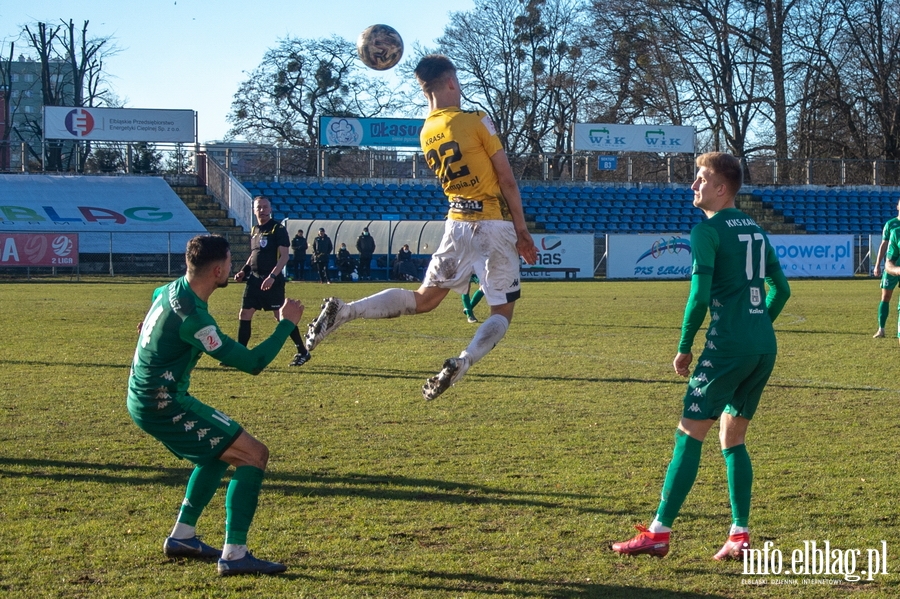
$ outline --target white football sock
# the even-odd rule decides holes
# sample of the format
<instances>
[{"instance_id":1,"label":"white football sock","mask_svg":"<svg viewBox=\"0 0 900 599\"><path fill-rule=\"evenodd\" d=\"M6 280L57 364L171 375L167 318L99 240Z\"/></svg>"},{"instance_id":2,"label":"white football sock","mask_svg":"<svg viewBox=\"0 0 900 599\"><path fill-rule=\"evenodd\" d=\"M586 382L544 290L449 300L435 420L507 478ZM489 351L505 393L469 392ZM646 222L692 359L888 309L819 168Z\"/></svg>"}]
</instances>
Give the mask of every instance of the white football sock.
<instances>
[{"instance_id":1,"label":"white football sock","mask_svg":"<svg viewBox=\"0 0 900 599\"><path fill-rule=\"evenodd\" d=\"M246 555L248 551L247 545L225 544L222 550L222 559L229 561L240 559Z\"/></svg>"},{"instance_id":2,"label":"white football sock","mask_svg":"<svg viewBox=\"0 0 900 599\"><path fill-rule=\"evenodd\" d=\"M742 533L748 533L750 528L746 527L740 527L732 524L729 535L741 534Z\"/></svg>"},{"instance_id":3,"label":"white football sock","mask_svg":"<svg viewBox=\"0 0 900 599\"><path fill-rule=\"evenodd\" d=\"M672 529L661 524L658 519L655 518L654 520L648 528L649 532L654 533L670 533Z\"/></svg>"},{"instance_id":4,"label":"white football sock","mask_svg":"<svg viewBox=\"0 0 900 599\"><path fill-rule=\"evenodd\" d=\"M499 314L494 314L485 320L478 328L475 335L469 345L459 356L468 359L470 366L477 362L495 347L505 335L509 326L509 321L503 316Z\"/></svg>"},{"instance_id":5,"label":"white football sock","mask_svg":"<svg viewBox=\"0 0 900 599\"><path fill-rule=\"evenodd\" d=\"M169 537L176 539L189 539L196 536L196 531L195 527L179 522L177 522L171 532Z\"/></svg>"},{"instance_id":6,"label":"white football sock","mask_svg":"<svg viewBox=\"0 0 900 599\"><path fill-rule=\"evenodd\" d=\"M347 304L350 316L349 320L360 318L373 319L394 318L405 315L412 315L416 313L416 299L414 291L398 288L392 288Z\"/></svg>"}]
</instances>

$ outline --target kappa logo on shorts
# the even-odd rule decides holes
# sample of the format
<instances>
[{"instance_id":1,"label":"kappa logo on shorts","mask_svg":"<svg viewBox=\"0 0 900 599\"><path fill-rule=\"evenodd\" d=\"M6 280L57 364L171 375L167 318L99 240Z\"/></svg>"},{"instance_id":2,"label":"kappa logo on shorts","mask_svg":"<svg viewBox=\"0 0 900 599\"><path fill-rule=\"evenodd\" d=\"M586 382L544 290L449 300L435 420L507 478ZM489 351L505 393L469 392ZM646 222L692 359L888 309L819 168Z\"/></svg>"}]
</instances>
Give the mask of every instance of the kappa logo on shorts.
<instances>
[{"instance_id":1,"label":"kappa logo on shorts","mask_svg":"<svg viewBox=\"0 0 900 599\"><path fill-rule=\"evenodd\" d=\"M699 397L703 397L703 395L702 390L698 387L699 388L694 388L691 394L692 396Z\"/></svg>"},{"instance_id":2,"label":"kappa logo on shorts","mask_svg":"<svg viewBox=\"0 0 900 599\"><path fill-rule=\"evenodd\" d=\"M210 440L210 446L211 448L215 448L219 443L222 439L222 437L215 437L211 439Z\"/></svg>"},{"instance_id":3,"label":"kappa logo on shorts","mask_svg":"<svg viewBox=\"0 0 900 599\"><path fill-rule=\"evenodd\" d=\"M198 440L202 440L210 430L209 428L202 428L197 431L198 436Z\"/></svg>"},{"instance_id":4,"label":"kappa logo on shorts","mask_svg":"<svg viewBox=\"0 0 900 599\"><path fill-rule=\"evenodd\" d=\"M723 307L723 303L722 305L717 299L713 299L711 305L714 307Z\"/></svg>"},{"instance_id":5,"label":"kappa logo on shorts","mask_svg":"<svg viewBox=\"0 0 900 599\"><path fill-rule=\"evenodd\" d=\"M171 381L175 382L175 379L171 371L167 371L161 375L161 378Z\"/></svg>"},{"instance_id":6,"label":"kappa logo on shorts","mask_svg":"<svg viewBox=\"0 0 900 599\"><path fill-rule=\"evenodd\" d=\"M514 279L514 280L510 286L510 289L516 288L520 286L520 280L518 279Z\"/></svg>"},{"instance_id":7,"label":"kappa logo on shorts","mask_svg":"<svg viewBox=\"0 0 900 599\"><path fill-rule=\"evenodd\" d=\"M165 408L167 406L173 402L171 400L167 400L165 401L159 401L157 405L158 405L158 409L161 410Z\"/></svg>"},{"instance_id":8,"label":"kappa logo on shorts","mask_svg":"<svg viewBox=\"0 0 900 599\"><path fill-rule=\"evenodd\" d=\"M695 412L700 412L701 410L698 404L696 403L692 403L692 404L688 409L688 411Z\"/></svg>"},{"instance_id":9,"label":"kappa logo on shorts","mask_svg":"<svg viewBox=\"0 0 900 599\"><path fill-rule=\"evenodd\" d=\"M708 381L706 374L701 372L694 376L693 379L699 382L707 383Z\"/></svg>"},{"instance_id":10,"label":"kappa logo on shorts","mask_svg":"<svg viewBox=\"0 0 900 599\"><path fill-rule=\"evenodd\" d=\"M156 396L156 399L162 399L160 400L170 399L171 395L166 391L168 390L162 390L164 391L159 391Z\"/></svg>"},{"instance_id":11,"label":"kappa logo on shorts","mask_svg":"<svg viewBox=\"0 0 900 599\"><path fill-rule=\"evenodd\" d=\"M703 360L700 365L701 367L708 368L714 368L712 362L709 360Z\"/></svg>"},{"instance_id":12,"label":"kappa logo on shorts","mask_svg":"<svg viewBox=\"0 0 900 599\"><path fill-rule=\"evenodd\" d=\"M719 314L717 312L713 312L712 314L711 312L711 320L714 322L719 320L720 318Z\"/></svg>"},{"instance_id":13,"label":"kappa logo on shorts","mask_svg":"<svg viewBox=\"0 0 900 599\"><path fill-rule=\"evenodd\" d=\"M174 423L177 423L187 414L183 412L173 417L172 421L174 425Z\"/></svg>"},{"instance_id":14,"label":"kappa logo on shorts","mask_svg":"<svg viewBox=\"0 0 900 599\"><path fill-rule=\"evenodd\" d=\"M711 327L708 333L711 336L719 336L715 327Z\"/></svg>"},{"instance_id":15,"label":"kappa logo on shorts","mask_svg":"<svg viewBox=\"0 0 900 599\"><path fill-rule=\"evenodd\" d=\"M184 427L186 432L192 430L197 423L197 421L189 421L184 424Z\"/></svg>"},{"instance_id":16,"label":"kappa logo on shorts","mask_svg":"<svg viewBox=\"0 0 900 599\"><path fill-rule=\"evenodd\" d=\"M707 340L706 347L708 349L715 350L717 349L713 342L711 340Z\"/></svg>"}]
</instances>

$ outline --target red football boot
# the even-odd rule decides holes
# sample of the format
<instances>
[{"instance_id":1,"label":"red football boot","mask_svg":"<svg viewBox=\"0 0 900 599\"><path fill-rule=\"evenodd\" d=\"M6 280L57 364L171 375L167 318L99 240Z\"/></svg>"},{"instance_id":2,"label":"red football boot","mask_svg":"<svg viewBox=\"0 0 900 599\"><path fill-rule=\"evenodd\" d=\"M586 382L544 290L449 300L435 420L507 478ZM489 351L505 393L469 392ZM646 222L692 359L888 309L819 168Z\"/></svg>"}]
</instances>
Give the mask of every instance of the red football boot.
<instances>
[{"instance_id":1,"label":"red football boot","mask_svg":"<svg viewBox=\"0 0 900 599\"><path fill-rule=\"evenodd\" d=\"M729 560L742 560L746 551L750 549L750 542L749 533L745 532L730 535L727 541L721 549L712 558L718 561Z\"/></svg>"},{"instance_id":2,"label":"red football boot","mask_svg":"<svg viewBox=\"0 0 900 599\"><path fill-rule=\"evenodd\" d=\"M647 528L642 525L635 525L635 528L639 531L638 535L627 541L612 544L612 550L623 555L636 555L645 554L661 558L668 554L669 548L670 532L654 533L650 532Z\"/></svg>"}]
</instances>

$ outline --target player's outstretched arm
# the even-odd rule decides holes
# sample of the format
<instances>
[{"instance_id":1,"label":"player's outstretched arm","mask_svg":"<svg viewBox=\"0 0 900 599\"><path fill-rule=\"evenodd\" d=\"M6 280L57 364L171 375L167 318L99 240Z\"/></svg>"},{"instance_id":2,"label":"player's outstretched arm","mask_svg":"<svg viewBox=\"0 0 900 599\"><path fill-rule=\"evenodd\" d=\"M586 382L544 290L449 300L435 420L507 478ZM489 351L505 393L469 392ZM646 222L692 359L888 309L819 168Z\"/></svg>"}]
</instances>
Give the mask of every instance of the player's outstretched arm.
<instances>
[{"instance_id":1,"label":"player's outstretched arm","mask_svg":"<svg viewBox=\"0 0 900 599\"><path fill-rule=\"evenodd\" d=\"M288 337L302 317L304 307L298 300L286 299L280 310L280 321L271 336L253 348L249 349L229 338L223 335L222 349L218 352L212 352L211 355L226 365L253 375L259 374L264 369L273 361L280 351Z\"/></svg>"},{"instance_id":2,"label":"player's outstretched arm","mask_svg":"<svg viewBox=\"0 0 900 599\"><path fill-rule=\"evenodd\" d=\"M537 260L537 250L525 221L520 192L505 151L499 150L490 157L497 176L501 191L511 214L517 237L516 246L519 255L529 264L535 264Z\"/></svg>"}]
</instances>

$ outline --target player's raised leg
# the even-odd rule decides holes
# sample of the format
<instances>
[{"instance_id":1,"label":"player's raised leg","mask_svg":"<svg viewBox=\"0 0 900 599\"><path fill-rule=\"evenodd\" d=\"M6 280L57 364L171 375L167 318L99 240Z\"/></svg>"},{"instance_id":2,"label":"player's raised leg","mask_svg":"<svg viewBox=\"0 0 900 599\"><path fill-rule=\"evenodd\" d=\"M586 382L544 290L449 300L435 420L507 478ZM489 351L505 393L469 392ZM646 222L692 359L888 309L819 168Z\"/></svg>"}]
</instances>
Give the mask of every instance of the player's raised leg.
<instances>
[{"instance_id":1,"label":"player's raised leg","mask_svg":"<svg viewBox=\"0 0 900 599\"><path fill-rule=\"evenodd\" d=\"M309 324L306 340L306 348L311 351L328 335L345 323L359 318L372 319L393 318L427 312L435 308L447 293L448 289L430 288L423 287L416 291L397 288L392 288L347 304L336 297L325 298L319 316Z\"/></svg>"}]
</instances>

